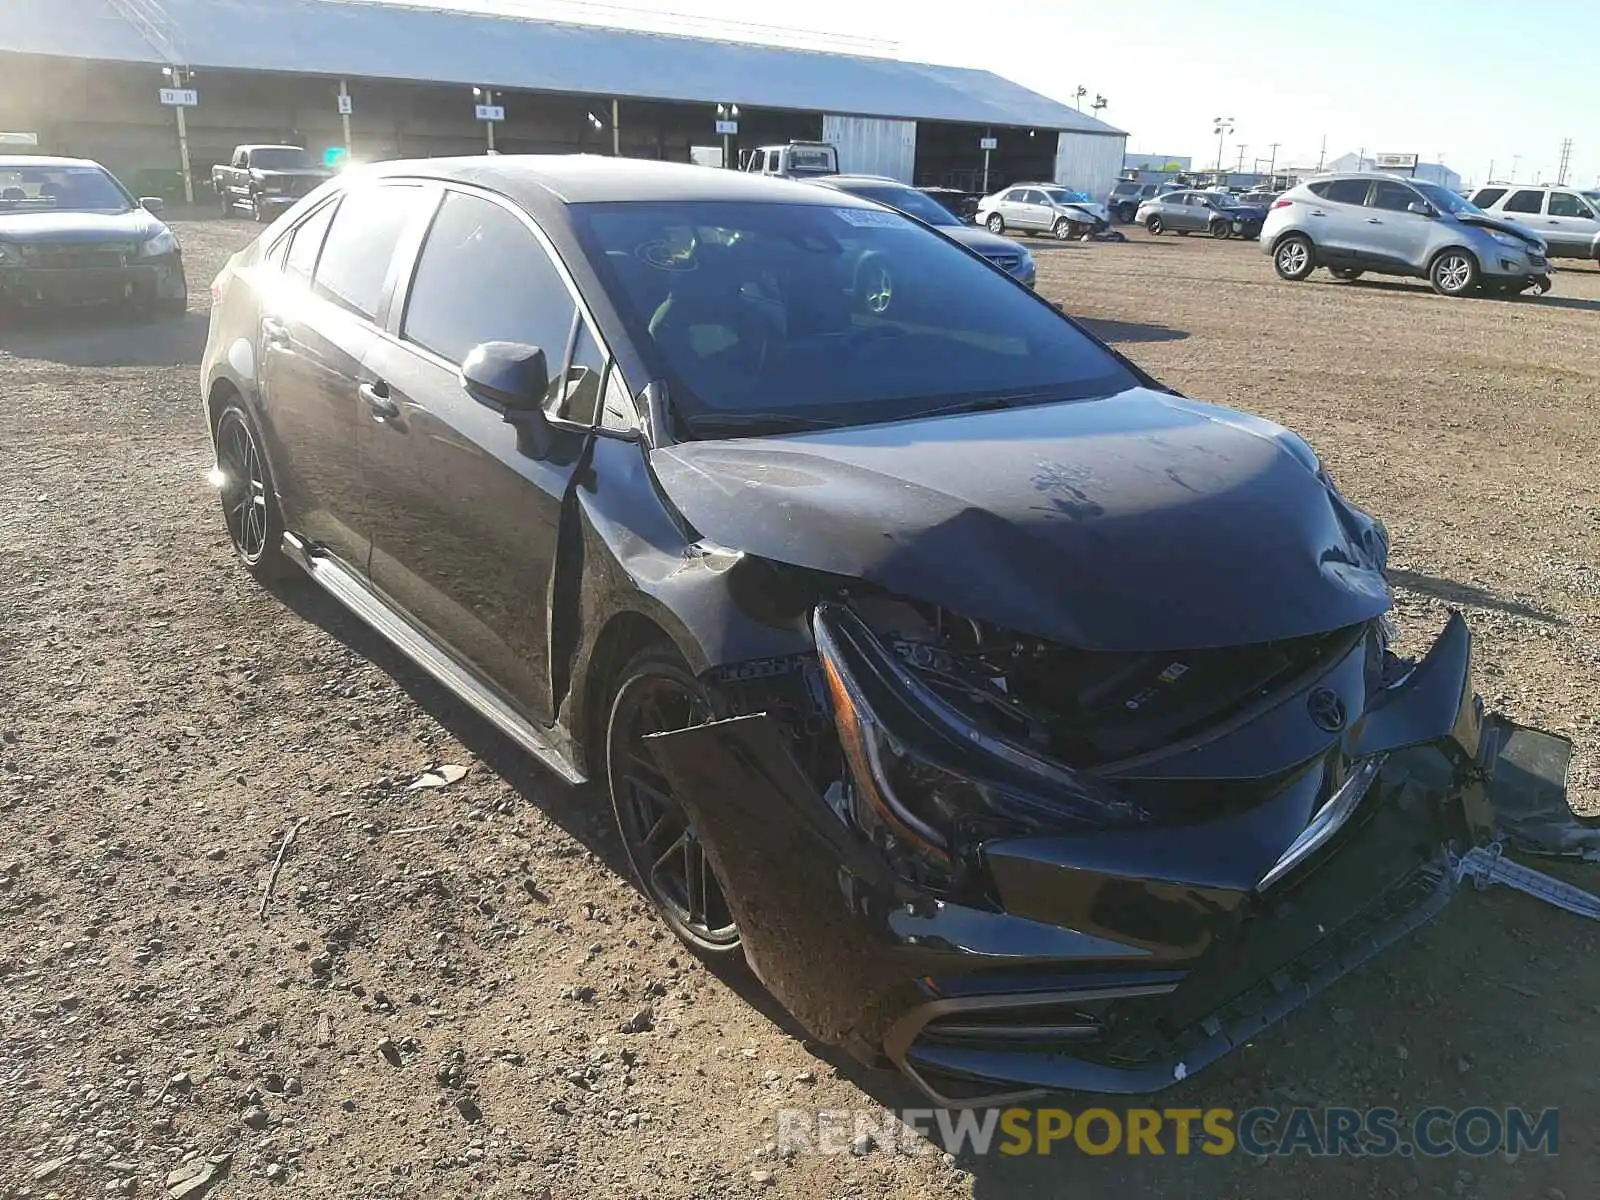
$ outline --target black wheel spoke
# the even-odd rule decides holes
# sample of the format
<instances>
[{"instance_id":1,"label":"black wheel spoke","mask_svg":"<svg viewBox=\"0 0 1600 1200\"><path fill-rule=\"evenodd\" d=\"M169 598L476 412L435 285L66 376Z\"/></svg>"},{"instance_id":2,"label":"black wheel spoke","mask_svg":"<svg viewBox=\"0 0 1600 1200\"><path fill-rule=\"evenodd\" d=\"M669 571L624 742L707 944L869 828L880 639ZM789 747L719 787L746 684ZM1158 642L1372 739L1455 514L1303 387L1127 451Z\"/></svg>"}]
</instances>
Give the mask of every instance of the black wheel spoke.
<instances>
[{"instance_id":1,"label":"black wheel spoke","mask_svg":"<svg viewBox=\"0 0 1600 1200\"><path fill-rule=\"evenodd\" d=\"M707 917L708 875L709 869L703 849L698 841L691 835L684 840L684 872L686 903L692 924L705 926Z\"/></svg>"}]
</instances>

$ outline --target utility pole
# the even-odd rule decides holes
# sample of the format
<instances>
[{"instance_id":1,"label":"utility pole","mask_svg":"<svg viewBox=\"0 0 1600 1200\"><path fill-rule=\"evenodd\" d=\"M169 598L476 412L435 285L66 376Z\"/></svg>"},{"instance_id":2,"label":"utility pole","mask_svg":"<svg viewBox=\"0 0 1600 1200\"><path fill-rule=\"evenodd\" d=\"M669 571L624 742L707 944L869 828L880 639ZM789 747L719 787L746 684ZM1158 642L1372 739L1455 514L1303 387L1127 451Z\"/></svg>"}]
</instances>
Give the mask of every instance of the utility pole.
<instances>
[{"instance_id":1,"label":"utility pole","mask_svg":"<svg viewBox=\"0 0 1600 1200\"><path fill-rule=\"evenodd\" d=\"M1319 173L1323 170L1326 157L1327 138L1325 134L1322 139L1321 150L1319 156L1318 169Z\"/></svg>"},{"instance_id":2,"label":"utility pole","mask_svg":"<svg viewBox=\"0 0 1600 1200\"><path fill-rule=\"evenodd\" d=\"M192 205L194 201L194 193L186 119L186 106L178 103L175 107L176 127L179 141L180 161L186 203ZM188 78L186 68L174 66L163 68L163 74L170 78L175 91L183 91Z\"/></svg>"},{"instance_id":3,"label":"utility pole","mask_svg":"<svg viewBox=\"0 0 1600 1200\"><path fill-rule=\"evenodd\" d=\"M1573 146L1573 141L1570 137L1563 140L1561 148L1560 164L1558 170L1556 182L1558 186L1565 186L1570 163Z\"/></svg>"},{"instance_id":4,"label":"utility pole","mask_svg":"<svg viewBox=\"0 0 1600 1200\"><path fill-rule=\"evenodd\" d=\"M612 143L613 157L620 157L620 114L619 101L613 97L611 104Z\"/></svg>"},{"instance_id":5,"label":"utility pole","mask_svg":"<svg viewBox=\"0 0 1600 1200\"><path fill-rule=\"evenodd\" d=\"M1245 155L1247 148L1247 144L1238 144L1239 155L1237 169L1237 173L1243 173Z\"/></svg>"},{"instance_id":6,"label":"utility pole","mask_svg":"<svg viewBox=\"0 0 1600 1200\"><path fill-rule=\"evenodd\" d=\"M1487 174L1485 182L1491 184L1495 182L1494 177L1494 172L1495 160L1490 160Z\"/></svg>"},{"instance_id":7,"label":"utility pole","mask_svg":"<svg viewBox=\"0 0 1600 1200\"><path fill-rule=\"evenodd\" d=\"M1509 182L1515 183L1518 177L1520 161L1522 156L1520 154L1513 157L1513 165L1511 175Z\"/></svg>"},{"instance_id":8,"label":"utility pole","mask_svg":"<svg viewBox=\"0 0 1600 1200\"><path fill-rule=\"evenodd\" d=\"M1271 157L1269 163L1268 173L1269 177L1275 176L1275 165L1277 152L1281 144L1279 143L1270 143Z\"/></svg>"}]
</instances>

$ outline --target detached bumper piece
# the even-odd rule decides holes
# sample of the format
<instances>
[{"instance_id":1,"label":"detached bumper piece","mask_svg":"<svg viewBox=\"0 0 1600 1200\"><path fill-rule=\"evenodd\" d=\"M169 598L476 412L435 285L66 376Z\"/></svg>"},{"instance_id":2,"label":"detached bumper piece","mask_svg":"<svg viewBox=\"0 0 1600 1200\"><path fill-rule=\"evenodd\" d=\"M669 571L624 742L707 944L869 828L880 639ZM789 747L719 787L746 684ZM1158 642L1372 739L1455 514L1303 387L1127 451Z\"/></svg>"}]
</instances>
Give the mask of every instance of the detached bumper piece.
<instances>
[{"instance_id":1,"label":"detached bumper piece","mask_svg":"<svg viewBox=\"0 0 1600 1200\"><path fill-rule=\"evenodd\" d=\"M1445 909L1464 880L1505 883L1585 916L1600 916L1600 899L1504 859L1497 848L1600 857L1600 828L1572 817L1564 796L1569 744L1484 713L1472 689L1470 633L1454 616L1426 657L1395 680L1369 669L1374 643L1363 641L1213 740L1184 745L1138 777L1054 766L1036 770L1028 752L967 727L847 613L825 607L814 620L819 656L841 728L846 779L823 787L806 772L778 720L757 712L650 739L718 869L756 974L810 1032L871 1062L890 1061L939 1105L1015 1103L1057 1090L1147 1094L1180 1081L1238 1047ZM947 836L947 873L907 849L938 834L937 808L910 790L931 778L931 800L970 805L987 796L997 832L981 840ZM1033 789L1025 827L1003 832L1006 799ZM1329 693L1346 702L1348 724L1308 742L1317 715L1328 729ZM878 775L875 804L863 809L859 780L863 756ZM938 765L938 772L888 768L889 751ZM1285 744L1297 747L1292 764L1270 762ZM970 796L949 781L961 772Z\"/></svg>"}]
</instances>

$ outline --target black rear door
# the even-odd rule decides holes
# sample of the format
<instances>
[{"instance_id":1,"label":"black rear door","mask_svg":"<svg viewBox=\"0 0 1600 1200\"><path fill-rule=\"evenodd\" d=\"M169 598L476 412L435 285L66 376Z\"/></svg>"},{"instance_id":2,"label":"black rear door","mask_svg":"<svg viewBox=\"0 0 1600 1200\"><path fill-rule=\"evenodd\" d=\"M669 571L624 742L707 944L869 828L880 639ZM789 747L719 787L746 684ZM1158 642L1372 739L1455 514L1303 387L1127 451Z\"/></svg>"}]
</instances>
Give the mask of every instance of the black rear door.
<instances>
[{"instance_id":1,"label":"black rear door","mask_svg":"<svg viewBox=\"0 0 1600 1200\"><path fill-rule=\"evenodd\" d=\"M265 430L288 526L359 571L366 568L371 526L357 452L362 362L374 341L394 252L416 188L368 188L350 192L315 211L293 231L281 278L262 296L259 359Z\"/></svg>"},{"instance_id":2,"label":"black rear door","mask_svg":"<svg viewBox=\"0 0 1600 1200\"><path fill-rule=\"evenodd\" d=\"M530 219L509 203L487 193L447 189L417 257L407 296L367 361L372 386L381 390L384 407L368 413L362 432L363 465L376 504L371 572L373 584L529 715L545 723L553 718L550 678L551 595L564 505L591 433L607 359L560 268ZM554 437L540 447L462 389L458 366L475 344L514 340L544 349L552 381L546 404Z\"/></svg>"}]
</instances>

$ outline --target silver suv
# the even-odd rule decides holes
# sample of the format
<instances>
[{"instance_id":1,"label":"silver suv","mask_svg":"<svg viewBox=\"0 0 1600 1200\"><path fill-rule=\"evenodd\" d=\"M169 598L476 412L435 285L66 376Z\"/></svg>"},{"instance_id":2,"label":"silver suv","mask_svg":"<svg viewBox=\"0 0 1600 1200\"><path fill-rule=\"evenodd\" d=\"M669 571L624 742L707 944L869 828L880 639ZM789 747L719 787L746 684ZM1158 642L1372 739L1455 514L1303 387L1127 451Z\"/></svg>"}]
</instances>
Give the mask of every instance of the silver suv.
<instances>
[{"instance_id":1,"label":"silver suv","mask_svg":"<svg viewBox=\"0 0 1600 1200\"><path fill-rule=\"evenodd\" d=\"M1550 257L1600 260L1600 190L1584 190L1568 187L1525 187L1497 184L1479 188L1471 197L1473 203L1492 217L1513 222L1532 230L1547 242Z\"/></svg>"},{"instance_id":2,"label":"silver suv","mask_svg":"<svg viewBox=\"0 0 1600 1200\"><path fill-rule=\"evenodd\" d=\"M1270 209L1259 240L1284 280L1302 281L1320 266L1328 268L1337 278L1352 280L1366 272L1426 278L1440 294L1457 298L1477 290L1510 296L1532 288L1542 295L1551 285L1547 246L1539 235L1509 222L1494 219L1457 194L1435 184L1383 174L1363 173L1332 175L1310 181L1286 192Z\"/></svg>"}]
</instances>

